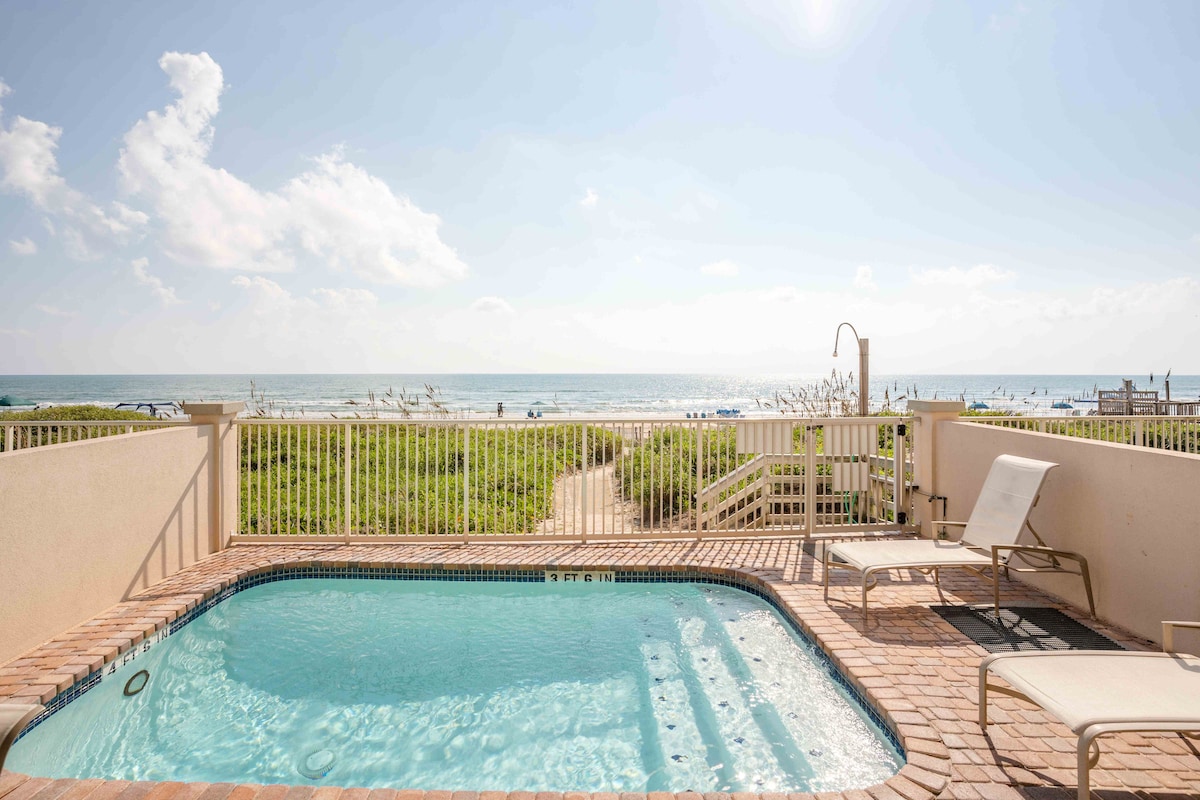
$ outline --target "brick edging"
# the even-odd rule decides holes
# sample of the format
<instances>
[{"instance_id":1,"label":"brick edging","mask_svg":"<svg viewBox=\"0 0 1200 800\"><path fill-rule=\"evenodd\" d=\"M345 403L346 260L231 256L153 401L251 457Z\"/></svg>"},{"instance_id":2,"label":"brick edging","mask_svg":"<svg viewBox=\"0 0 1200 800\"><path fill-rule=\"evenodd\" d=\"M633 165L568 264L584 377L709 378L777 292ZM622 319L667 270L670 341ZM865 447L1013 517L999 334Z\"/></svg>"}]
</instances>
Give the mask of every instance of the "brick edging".
<instances>
[{"instance_id":1,"label":"brick edging","mask_svg":"<svg viewBox=\"0 0 1200 800\"><path fill-rule=\"evenodd\" d=\"M566 563L579 546L565 546L568 558L538 559L505 558L483 561L434 560L445 548L425 546L426 559L321 558L332 550L360 552L382 546L257 545L270 556L241 562L237 548L221 552L164 580L0 667L0 700L47 703L201 605L245 579L286 568L309 567L345 568L366 567L461 570L558 569L676 572L700 572L756 587L777 605L889 725L906 753L906 762L897 774L872 788L820 794L819 800L929 800L945 789L951 774L950 753L937 730L902 697L878 697L808 620L798 588L806 584L787 580L779 567L714 566L701 557L670 561L651 560L634 563L585 561ZM766 800L814 798L812 794L744 793L611 793L447 792L403 792L406 800L563 800L576 797L597 800ZM4 772L0 777L0 796L5 800L24 800L59 782ZM142 784L107 780L107 790L89 789L88 800L141 800L130 795ZM190 796L189 784L148 784L158 800L167 800L166 787L180 787L175 792ZM81 792L89 781L69 779L63 794ZM257 787L254 797L262 800L266 787ZM600 544L591 551L596 555L610 549ZM308 787L295 787L286 793L290 796ZM495 544L473 547L472 554ZM532 555L554 547L530 549ZM79 654L80 642L92 645ZM376 789L369 800L380 800ZM123 783L117 795L108 793Z\"/></svg>"}]
</instances>

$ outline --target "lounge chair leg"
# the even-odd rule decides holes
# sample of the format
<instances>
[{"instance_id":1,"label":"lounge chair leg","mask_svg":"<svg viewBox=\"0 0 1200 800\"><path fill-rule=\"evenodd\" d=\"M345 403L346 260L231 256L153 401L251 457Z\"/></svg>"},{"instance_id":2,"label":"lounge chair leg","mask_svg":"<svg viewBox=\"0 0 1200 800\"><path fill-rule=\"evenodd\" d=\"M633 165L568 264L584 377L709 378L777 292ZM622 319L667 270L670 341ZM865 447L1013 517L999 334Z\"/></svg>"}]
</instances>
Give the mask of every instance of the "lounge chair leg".
<instances>
[{"instance_id":1,"label":"lounge chair leg","mask_svg":"<svg viewBox=\"0 0 1200 800\"><path fill-rule=\"evenodd\" d=\"M979 685L979 697L978 701L979 711L979 724L982 732L986 733L988 723L987 714L987 696L986 667L981 669L981 674Z\"/></svg>"},{"instance_id":2,"label":"lounge chair leg","mask_svg":"<svg viewBox=\"0 0 1200 800\"><path fill-rule=\"evenodd\" d=\"M1090 769L1099 759L1099 747L1094 741L1095 734L1085 730L1079 739L1077 746L1077 775L1078 791L1077 800L1090 800ZM1095 751L1093 756L1093 747Z\"/></svg>"},{"instance_id":3,"label":"lounge chair leg","mask_svg":"<svg viewBox=\"0 0 1200 800\"><path fill-rule=\"evenodd\" d=\"M1089 605L1090 613L1093 619L1097 618L1089 570L1086 558L1080 556L1078 560L1080 567L1080 573L1085 585L1085 589Z\"/></svg>"},{"instance_id":4,"label":"lounge chair leg","mask_svg":"<svg viewBox=\"0 0 1200 800\"><path fill-rule=\"evenodd\" d=\"M862 603L863 621L864 629L866 628L868 621L868 597L870 573L864 571L862 581Z\"/></svg>"},{"instance_id":5,"label":"lounge chair leg","mask_svg":"<svg viewBox=\"0 0 1200 800\"><path fill-rule=\"evenodd\" d=\"M823 572L823 597L827 604L828 601L829 580L830 564L830 555L828 547L825 548L823 563L824 567Z\"/></svg>"},{"instance_id":6,"label":"lounge chair leg","mask_svg":"<svg viewBox=\"0 0 1200 800\"><path fill-rule=\"evenodd\" d=\"M1000 576L998 554L997 549L993 548L991 553L992 557L993 598L994 604L994 611L998 621L1000 617ZM1006 570L1007 572L1007 565L1005 565Z\"/></svg>"}]
</instances>

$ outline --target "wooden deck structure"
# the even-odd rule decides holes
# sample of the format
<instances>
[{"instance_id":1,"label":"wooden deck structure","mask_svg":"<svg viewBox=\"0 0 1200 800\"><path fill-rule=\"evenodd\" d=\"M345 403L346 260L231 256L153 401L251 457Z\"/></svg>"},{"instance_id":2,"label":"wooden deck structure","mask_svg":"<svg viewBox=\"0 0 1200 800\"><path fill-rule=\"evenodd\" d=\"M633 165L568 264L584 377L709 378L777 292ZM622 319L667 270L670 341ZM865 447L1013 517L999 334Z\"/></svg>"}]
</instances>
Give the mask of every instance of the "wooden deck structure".
<instances>
[{"instance_id":1,"label":"wooden deck structure","mask_svg":"<svg viewBox=\"0 0 1200 800\"><path fill-rule=\"evenodd\" d=\"M1200 415L1200 400L1192 401L1170 400L1169 382L1166 383L1166 398L1160 399L1158 390L1133 390L1132 380L1125 380L1123 388L1116 390L1098 390L1098 413L1102 415L1118 415L1189 416Z\"/></svg>"}]
</instances>

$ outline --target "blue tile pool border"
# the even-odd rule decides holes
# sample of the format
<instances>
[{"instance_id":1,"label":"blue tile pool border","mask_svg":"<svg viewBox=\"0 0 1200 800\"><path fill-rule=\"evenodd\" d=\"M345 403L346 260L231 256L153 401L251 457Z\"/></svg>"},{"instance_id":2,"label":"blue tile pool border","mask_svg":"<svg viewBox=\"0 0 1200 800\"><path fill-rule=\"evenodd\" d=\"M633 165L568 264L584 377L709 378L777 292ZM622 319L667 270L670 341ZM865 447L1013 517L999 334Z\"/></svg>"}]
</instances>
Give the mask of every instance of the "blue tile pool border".
<instances>
[{"instance_id":1,"label":"blue tile pool border","mask_svg":"<svg viewBox=\"0 0 1200 800\"><path fill-rule=\"evenodd\" d=\"M253 587L279 581L307 579L356 579L381 580L504 582L542 583L546 572L566 568L552 564L541 568L423 567L332 565L318 566L285 565L242 576L169 623L165 630L152 638L157 642L163 641L228 598ZM748 592L765 601L785 620L830 678L850 696L906 762L907 754L897 735L868 698L838 668L826 652L812 638L771 592L738 574L720 574L699 568L677 569L612 570L615 583L694 583L726 586ZM22 738L51 716L101 682L105 672L120 662L126 651L58 694L47 703L43 712L25 727L17 739ZM148 647L148 641L131 648Z\"/></svg>"}]
</instances>

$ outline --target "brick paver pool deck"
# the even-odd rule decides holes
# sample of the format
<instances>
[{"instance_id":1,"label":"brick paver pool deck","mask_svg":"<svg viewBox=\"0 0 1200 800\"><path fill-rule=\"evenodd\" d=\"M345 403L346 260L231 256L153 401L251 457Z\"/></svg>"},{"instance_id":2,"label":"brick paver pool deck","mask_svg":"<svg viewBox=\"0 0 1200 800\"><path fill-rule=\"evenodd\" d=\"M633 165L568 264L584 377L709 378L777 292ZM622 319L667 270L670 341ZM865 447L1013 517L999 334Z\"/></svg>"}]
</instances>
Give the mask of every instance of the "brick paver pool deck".
<instances>
[{"instance_id":1,"label":"brick paver pool deck","mask_svg":"<svg viewBox=\"0 0 1200 800\"><path fill-rule=\"evenodd\" d=\"M1076 793L1075 738L1067 728L1026 703L1003 697L992 698L988 736L977 725L977 670L985 652L928 608L941 602L930 579L919 573L892 573L872 594L871 623L863 630L856 583L850 574L834 576L829 605L822 598L820 562L796 540L496 545L289 545L237 546L208 558L0 667L0 701L45 702L243 576L285 565L520 568L657 570L694 568L742 576L774 596L891 725L907 752L907 764L886 783L864 789L808 795L763 794L762 800L922 800L935 797L959 800L1071 800ZM38 778L6 771L0 773L0 797L4 800L703 800L760 800L756 794L480 792L187 783L166 783ZM1200 796L1200 748L1180 735L1125 735L1104 738L1099 764L1091 772L1093 793L1105 799ZM1150 649L1151 644L1095 621L1020 583L1005 583L1004 604L1056 606L1127 646ZM990 583L953 569L941 577L947 603L990 603Z\"/></svg>"}]
</instances>

